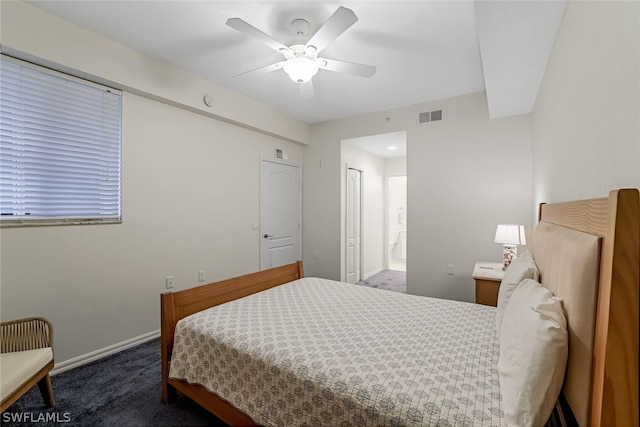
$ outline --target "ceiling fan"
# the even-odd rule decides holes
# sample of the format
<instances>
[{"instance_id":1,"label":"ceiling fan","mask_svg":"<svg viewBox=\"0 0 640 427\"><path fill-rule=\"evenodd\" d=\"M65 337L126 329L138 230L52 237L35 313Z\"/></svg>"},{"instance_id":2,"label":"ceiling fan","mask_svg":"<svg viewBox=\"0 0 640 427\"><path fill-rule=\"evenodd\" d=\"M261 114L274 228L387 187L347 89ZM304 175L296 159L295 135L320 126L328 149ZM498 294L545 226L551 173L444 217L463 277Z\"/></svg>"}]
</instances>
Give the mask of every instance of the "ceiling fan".
<instances>
[{"instance_id":1,"label":"ceiling fan","mask_svg":"<svg viewBox=\"0 0 640 427\"><path fill-rule=\"evenodd\" d=\"M340 6L308 41L304 44L294 44L288 47L240 18L231 18L226 21L227 25L283 54L285 59L276 63L241 73L233 77L250 73L256 73L261 74L283 69L293 81L301 85L311 81L312 77L316 75L320 69L351 74L364 77L370 77L374 75L377 68L373 66L326 58L321 58L317 55L339 36L355 23L358 19L354 12L347 8ZM305 35L308 29L308 22L303 19L295 19L292 23L295 32L300 36Z\"/></svg>"}]
</instances>

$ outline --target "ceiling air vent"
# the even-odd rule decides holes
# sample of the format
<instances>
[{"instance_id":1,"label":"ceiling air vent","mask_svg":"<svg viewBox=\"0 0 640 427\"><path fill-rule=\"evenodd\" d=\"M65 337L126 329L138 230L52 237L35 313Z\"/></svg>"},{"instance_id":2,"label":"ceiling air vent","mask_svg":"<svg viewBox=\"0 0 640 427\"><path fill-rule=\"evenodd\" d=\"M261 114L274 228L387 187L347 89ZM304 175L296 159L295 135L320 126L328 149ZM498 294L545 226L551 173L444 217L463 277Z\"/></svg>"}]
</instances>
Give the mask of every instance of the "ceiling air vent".
<instances>
[{"instance_id":1,"label":"ceiling air vent","mask_svg":"<svg viewBox=\"0 0 640 427\"><path fill-rule=\"evenodd\" d=\"M442 120L442 110L440 109L441 110L436 110L428 112L424 112L419 114L419 123L423 123Z\"/></svg>"}]
</instances>

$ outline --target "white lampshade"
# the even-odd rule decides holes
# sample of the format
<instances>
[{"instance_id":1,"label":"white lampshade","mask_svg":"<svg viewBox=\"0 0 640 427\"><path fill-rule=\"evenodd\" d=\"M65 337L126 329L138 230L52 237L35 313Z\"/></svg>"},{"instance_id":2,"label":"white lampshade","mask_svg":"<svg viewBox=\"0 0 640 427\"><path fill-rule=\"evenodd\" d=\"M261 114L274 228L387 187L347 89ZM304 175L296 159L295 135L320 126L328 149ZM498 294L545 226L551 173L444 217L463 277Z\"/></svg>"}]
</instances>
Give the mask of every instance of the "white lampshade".
<instances>
[{"instance_id":1,"label":"white lampshade","mask_svg":"<svg viewBox=\"0 0 640 427\"><path fill-rule=\"evenodd\" d=\"M317 74L319 67L315 61L301 56L297 56L289 59L284 63L283 68L284 70L294 82L299 83L299 84L308 82L311 78Z\"/></svg>"},{"instance_id":2,"label":"white lampshade","mask_svg":"<svg viewBox=\"0 0 640 427\"><path fill-rule=\"evenodd\" d=\"M510 245L526 245L526 238L525 234L524 225L506 225L502 224L497 226L496 234L494 239L495 243L498 243Z\"/></svg>"}]
</instances>

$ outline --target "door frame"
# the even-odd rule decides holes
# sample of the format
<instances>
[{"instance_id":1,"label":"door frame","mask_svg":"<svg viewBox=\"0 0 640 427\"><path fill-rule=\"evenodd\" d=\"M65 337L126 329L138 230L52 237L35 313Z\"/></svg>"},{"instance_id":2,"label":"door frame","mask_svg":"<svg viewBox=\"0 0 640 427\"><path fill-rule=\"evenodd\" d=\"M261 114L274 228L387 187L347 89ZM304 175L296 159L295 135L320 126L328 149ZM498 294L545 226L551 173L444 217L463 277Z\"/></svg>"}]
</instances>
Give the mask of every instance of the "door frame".
<instances>
[{"instance_id":1,"label":"door frame","mask_svg":"<svg viewBox=\"0 0 640 427\"><path fill-rule=\"evenodd\" d=\"M302 198L303 194L302 190L303 186L303 165L299 162L276 158L265 156L260 156L259 179L259 232L258 236L259 240L259 269L263 271L263 246L264 242L263 233L264 220L263 197L263 193L262 170L264 162L268 162L295 167L299 169L298 204L299 219L298 228L299 259L302 260L303 254L303 239L302 232L303 228L302 223L303 219L302 212L303 201Z\"/></svg>"},{"instance_id":2,"label":"door frame","mask_svg":"<svg viewBox=\"0 0 640 427\"><path fill-rule=\"evenodd\" d=\"M384 259L385 268L390 270L390 255L391 251L389 234L390 236L390 216L389 207L390 199L389 182L391 178L398 177L405 177L407 180L407 187L408 185L407 173L386 173L384 186L385 184L384 210L385 208L384 223L385 230L384 239L385 248ZM405 210L405 222L408 226L407 217L408 206ZM408 204L408 194L407 196L407 206Z\"/></svg>"}]
</instances>

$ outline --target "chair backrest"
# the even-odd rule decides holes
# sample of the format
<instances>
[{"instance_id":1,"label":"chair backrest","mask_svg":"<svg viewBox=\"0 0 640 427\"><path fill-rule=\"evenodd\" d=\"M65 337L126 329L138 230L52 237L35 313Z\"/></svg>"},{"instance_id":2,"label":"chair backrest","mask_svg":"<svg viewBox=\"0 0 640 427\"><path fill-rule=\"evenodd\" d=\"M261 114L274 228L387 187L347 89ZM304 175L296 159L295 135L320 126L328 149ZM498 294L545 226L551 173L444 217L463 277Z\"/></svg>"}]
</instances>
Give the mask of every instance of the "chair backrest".
<instances>
[{"instance_id":1,"label":"chair backrest","mask_svg":"<svg viewBox=\"0 0 640 427\"><path fill-rule=\"evenodd\" d=\"M40 348L53 347L53 330L52 326L48 320L40 317L28 318L3 322L0 325L0 353L30 350Z\"/></svg>"}]
</instances>

